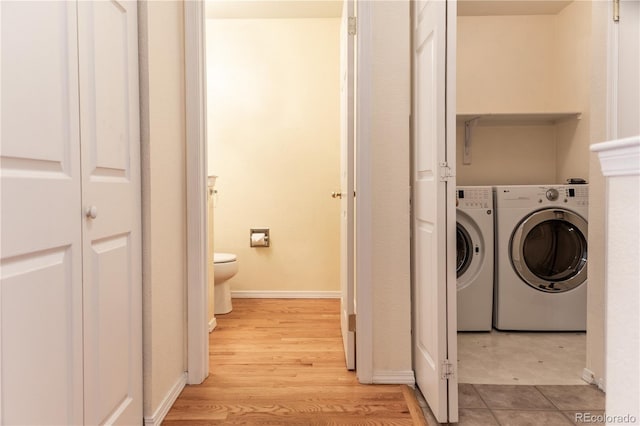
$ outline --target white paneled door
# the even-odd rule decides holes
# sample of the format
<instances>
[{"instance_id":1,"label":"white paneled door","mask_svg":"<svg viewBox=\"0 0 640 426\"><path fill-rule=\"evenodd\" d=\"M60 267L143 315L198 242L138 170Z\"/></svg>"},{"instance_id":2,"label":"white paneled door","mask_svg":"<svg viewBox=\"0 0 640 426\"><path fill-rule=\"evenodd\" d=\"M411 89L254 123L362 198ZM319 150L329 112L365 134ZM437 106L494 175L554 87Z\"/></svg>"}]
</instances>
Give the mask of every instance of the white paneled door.
<instances>
[{"instance_id":1,"label":"white paneled door","mask_svg":"<svg viewBox=\"0 0 640 426\"><path fill-rule=\"evenodd\" d=\"M341 207L341 328L347 369L351 370L355 369L355 333L353 321L355 311L354 300L355 295L354 286L354 184L354 31L353 23L354 17L354 5L353 0L344 0L341 26L340 49L341 54L340 63L341 111L341 187L339 195Z\"/></svg>"},{"instance_id":2,"label":"white paneled door","mask_svg":"<svg viewBox=\"0 0 640 426\"><path fill-rule=\"evenodd\" d=\"M139 424L142 418L140 193L136 3L107 2L2 2L0 7L2 52L1 156L0 349L0 424Z\"/></svg>"},{"instance_id":3,"label":"white paneled door","mask_svg":"<svg viewBox=\"0 0 640 426\"><path fill-rule=\"evenodd\" d=\"M455 200L453 171L455 164L455 42L455 6L448 10L454 2L439 0L414 2L413 21L414 42L413 53L413 167L412 176L413 198L413 323L414 369L417 383L439 422L457 422L456 335L456 275L452 262L455 256ZM448 33L447 13L453 16L453 24Z\"/></svg>"},{"instance_id":4,"label":"white paneled door","mask_svg":"<svg viewBox=\"0 0 640 426\"><path fill-rule=\"evenodd\" d=\"M139 106L137 30L137 6L135 2L112 1L78 2L80 107L81 113L80 132L82 143L82 205L85 215L83 222L84 354L84 373L85 423L90 424L139 424L142 418L141 252Z\"/></svg>"},{"instance_id":5,"label":"white paneled door","mask_svg":"<svg viewBox=\"0 0 640 426\"><path fill-rule=\"evenodd\" d=\"M81 209L81 185L78 102L76 5L64 2L1 2L1 146L1 198L0 377L0 424L81 424L83 419L82 382L82 245L80 221Z\"/></svg>"}]
</instances>

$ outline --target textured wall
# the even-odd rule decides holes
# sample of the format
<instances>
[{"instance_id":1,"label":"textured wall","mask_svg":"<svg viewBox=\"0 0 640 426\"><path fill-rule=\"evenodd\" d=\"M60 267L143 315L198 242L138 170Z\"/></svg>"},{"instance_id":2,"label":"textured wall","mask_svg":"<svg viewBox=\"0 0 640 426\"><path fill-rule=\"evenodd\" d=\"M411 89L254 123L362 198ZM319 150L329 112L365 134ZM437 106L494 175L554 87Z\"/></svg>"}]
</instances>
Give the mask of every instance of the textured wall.
<instances>
[{"instance_id":1,"label":"textured wall","mask_svg":"<svg viewBox=\"0 0 640 426\"><path fill-rule=\"evenodd\" d=\"M373 34L372 57L372 115L371 148L372 174L371 191L373 195L372 205L372 227L374 231L372 251L373 325L373 375L382 378L388 374L397 378L412 370L411 353L411 313L409 184L410 146L409 121L411 92L410 87L410 19L408 2L378 1L371 4Z\"/></svg>"},{"instance_id":2,"label":"textured wall","mask_svg":"<svg viewBox=\"0 0 640 426\"><path fill-rule=\"evenodd\" d=\"M183 2L153 2L140 2L140 47L143 186L143 237L144 375L144 417L151 417L174 386L183 376L185 369L186 307L186 220L184 73Z\"/></svg>"},{"instance_id":3,"label":"textured wall","mask_svg":"<svg viewBox=\"0 0 640 426\"><path fill-rule=\"evenodd\" d=\"M207 20L209 172L218 176L216 187L218 192L214 216L215 252L234 252L238 256L239 273L231 279L231 291L339 291L339 264L340 202L329 195L340 188L339 18L320 19L237 19ZM249 229L270 227L271 248L253 248L249 247Z\"/></svg>"}]
</instances>

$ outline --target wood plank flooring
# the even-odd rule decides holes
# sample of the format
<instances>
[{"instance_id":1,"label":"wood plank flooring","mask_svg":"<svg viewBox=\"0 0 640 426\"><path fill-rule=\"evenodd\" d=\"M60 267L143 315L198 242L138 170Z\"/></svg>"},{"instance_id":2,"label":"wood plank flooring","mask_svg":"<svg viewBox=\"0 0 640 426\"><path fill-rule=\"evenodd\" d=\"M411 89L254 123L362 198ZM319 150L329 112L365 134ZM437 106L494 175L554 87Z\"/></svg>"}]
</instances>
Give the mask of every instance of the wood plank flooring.
<instances>
[{"instance_id":1,"label":"wood plank flooring","mask_svg":"<svg viewBox=\"0 0 640 426\"><path fill-rule=\"evenodd\" d=\"M236 425L427 425L411 388L403 385L360 385L354 372L346 371L340 331L339 299L233 299L233 312L217 317L217 327L210 335L210 377L202 384L185 388L164 420L163 425L206 425L213 424Z\"/></svg>"}]
</instances>

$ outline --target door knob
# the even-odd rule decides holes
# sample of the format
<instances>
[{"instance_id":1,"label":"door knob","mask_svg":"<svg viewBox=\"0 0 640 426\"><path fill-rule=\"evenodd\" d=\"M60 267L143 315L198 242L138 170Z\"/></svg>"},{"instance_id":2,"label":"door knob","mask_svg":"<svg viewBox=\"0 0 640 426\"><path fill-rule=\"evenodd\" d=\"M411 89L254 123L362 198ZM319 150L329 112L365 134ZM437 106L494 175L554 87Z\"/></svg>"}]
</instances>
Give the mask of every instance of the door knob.
<instances>
[{"instance_id":1,"label":"door knob","mask_svg":"<svg viewBox=\"0 0 640 426\"><path fill-rule=\"evenodd\" d=\"M332 192L331 195L332 198L337 198L341 199L343 195L341 192Z\"/></svg>"},{"instance_id":2,"label":"door knob","mask_svg":"<svg viewBox=\"0 0 640 426\"><path fill-rule=\"evenodd\" d=\"M86 217L88 218L95 219L97 216L97 207L95 206L91 206L86 209Z\"/></svg>"}]
</instances>

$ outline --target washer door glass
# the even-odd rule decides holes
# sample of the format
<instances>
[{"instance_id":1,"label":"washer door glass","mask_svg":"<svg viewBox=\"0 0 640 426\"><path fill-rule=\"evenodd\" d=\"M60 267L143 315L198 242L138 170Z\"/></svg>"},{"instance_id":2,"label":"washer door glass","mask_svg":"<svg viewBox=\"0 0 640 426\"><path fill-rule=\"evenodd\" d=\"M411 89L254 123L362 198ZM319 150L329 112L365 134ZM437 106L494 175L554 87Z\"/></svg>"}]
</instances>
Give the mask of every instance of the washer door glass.
<instances>
[{"instance_id":1,"label":"washer door glass","mask_svg":"<svg viewBox=\"0 0 640 426\"><path fill-rule=\"evenodd\" d=\"M456 223L456 245L457 249L456 264L456 271L457 277L460 277L468 268L472 260L473 252L472 242L468 232L460 223Z\"/></svg>"},{"instance_id":2,"label":"washer door glass","mask_svg":"<svg viewBox=\"0 0 640 426\"><path fill-rule=\"evenodd\" d=\"M549 292L559 292L571 290L583 283L586 279L587 247L586 230L587 225L586 221L574 213L564 210L547 210L534 213L522 222L515 232L512 242L512 259L515 269L523 280L536 289Z\"/></svg>"}]
</instances>

